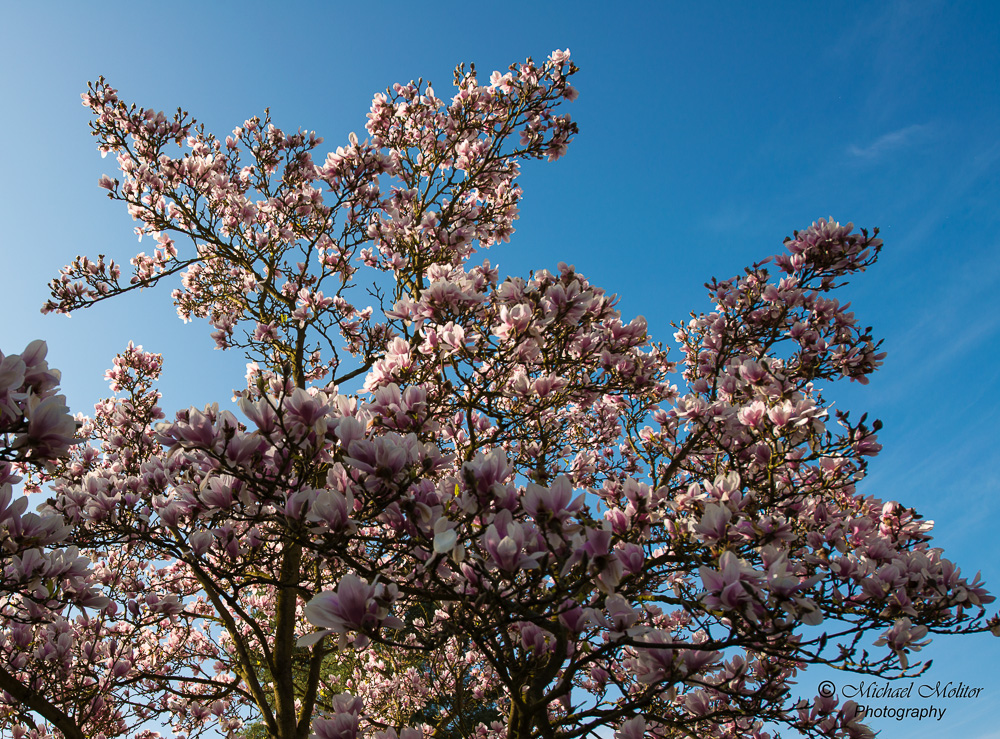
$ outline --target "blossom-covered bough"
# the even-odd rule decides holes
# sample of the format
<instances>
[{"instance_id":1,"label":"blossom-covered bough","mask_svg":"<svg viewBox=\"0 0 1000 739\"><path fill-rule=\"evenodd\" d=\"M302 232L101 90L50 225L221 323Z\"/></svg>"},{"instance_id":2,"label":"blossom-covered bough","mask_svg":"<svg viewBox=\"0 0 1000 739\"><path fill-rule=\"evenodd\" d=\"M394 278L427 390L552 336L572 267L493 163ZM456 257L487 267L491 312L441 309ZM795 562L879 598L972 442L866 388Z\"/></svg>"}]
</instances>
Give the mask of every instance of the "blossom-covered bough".
<instances>
[{"instance_id":1,"label":"blossom-covered bough","mask_svg":"<svg viewBox=\"0 0 1000 739\"><path fill-rule=\"evenodd\" d=\"M14 736L24 736L28 726L35 727L38 714L67 737L82 737L79 726L87 720L104 721L106 704L100 698L101 683L89 679L96 660L110 656L107 644L81 651L77 635L95 632L87 613L111 605L99 591L86 556L75 546L67 545L71 530L59 514L26 512L30 500L24 495L15 495L14 487L24 479L17 472L47 474L66 458L77 436L77 423L69 413L64 396L56 394L61 374L48 366L44 341L33 341L21 354L0 355L0 625L0 725L13 727Z\"/></svg>"},{"instance_id":2,"label":"blossom-covered bough","mask_svg":"<svg viewBox=\"0 0 1000 739\"><path fill-rule=\"evenodd\" d=\"M298 738L587 737L608 726L620 737L765 737L774 725L810 736L870 737L851 702L797 693L791 678L811 663L885 677L920 670L911 660L930 634L971 633L997 627L982 607L994 599L929 545L929 526L912 509L859 494L880 425L830 412L822 391L841 377L865 382L883 359L878 342L838 298L849 276L872 266L882 245L877 236L823 219L786 240L783 253L708 287L715 308L678 327L679 364L649 337L644 319L623 320L612 297L567 265L506 279L476 252L510 239L521 193L515 181L521 159L560 158L577 128L557 106L576 97L568 52L555 52L541 65L529 60L481 84L474 69L459 68L450 102L421 82L396 86L373 100L366 134L315 162L316 134L281 132L265 115L217 140L181 110L174 117L126 105L103 79L83 95L101 151L116 155L123 179L102 178L110 197L125 204L155 248L132 259L129 278L113 260L79 258L53 282L48 311L69 312L181 274L173 298L182 319L207 318L218 348L242 348L250 362L237 413L213 405L163 422L155 389L162 358L129 345L108 375L116 396L99 404L67 458L70 428L42 391L25 391L16 357L0 366L0 412L9 427L5 471L42 454L51 494L39 540L4 539L3 722L15 736L156 736L156 724L182 736ZM18 591L28 545L52 562L89 555L90 567L72 565L46 596Z\"/></svg>"}]
</instances>

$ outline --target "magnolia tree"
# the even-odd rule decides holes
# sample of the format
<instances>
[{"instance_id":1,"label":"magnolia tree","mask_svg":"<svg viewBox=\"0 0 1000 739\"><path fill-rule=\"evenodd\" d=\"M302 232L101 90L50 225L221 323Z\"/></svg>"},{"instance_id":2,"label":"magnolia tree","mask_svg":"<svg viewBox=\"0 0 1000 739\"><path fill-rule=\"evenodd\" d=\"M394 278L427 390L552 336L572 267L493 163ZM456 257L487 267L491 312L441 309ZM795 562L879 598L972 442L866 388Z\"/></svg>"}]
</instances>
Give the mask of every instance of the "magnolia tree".
<instances>
[{"instance_id":1,"label":"magnolia tree","mask_svg":"<svg viewBox=\"0 0 1000 739\"><path fill-rule=\"evenodd\" d=\"M156 389L162 358L130 345L108 373L114 395L73 425L37 343L0 364L2 601L0 722L12 737L154 737L168 725L176 737L256 735L280 739L574 737L765 737L774 725L809 736L871 737L851 702L796 692L792 679L808 664L823 664L873 677L915 673L911 657L935 633L972 633L996 627L982 607L994 599L928 543L930 525L905 506L858 494L880 425L830 413L823 388L841 377L865 383L882 359L878 342L837 297L850 276L874 264L881 240L825 219L786 240L782 253L708 286L714 308L677 327L678 365L648 336L644 319L622 320L614 299L569 266L506 279L475 253L510 238L522 191L515 183L521 160L561 157L577 128L557 107L575 97L569 53L556 51L541 65L528 60L481 82L474 69L458 68L450 101L422 82L398 85L373 99L366 134L316 161L320 138L253 118L219 140L180 110L174 117L124 104L102 79L83 94L102 153L116 155L122 178L101 178L111 200L122 202L156 248L131 259L131 276L110 258L79 258L52 282L47 311L66 313L181 275L172 297L182 319L207 318L217 347L243 350L250 362L236 413L213 405L163 422ZM18 470L50 491L40 514L25 514L25 497L10 504Z\"/></svg>"}]
</instances>

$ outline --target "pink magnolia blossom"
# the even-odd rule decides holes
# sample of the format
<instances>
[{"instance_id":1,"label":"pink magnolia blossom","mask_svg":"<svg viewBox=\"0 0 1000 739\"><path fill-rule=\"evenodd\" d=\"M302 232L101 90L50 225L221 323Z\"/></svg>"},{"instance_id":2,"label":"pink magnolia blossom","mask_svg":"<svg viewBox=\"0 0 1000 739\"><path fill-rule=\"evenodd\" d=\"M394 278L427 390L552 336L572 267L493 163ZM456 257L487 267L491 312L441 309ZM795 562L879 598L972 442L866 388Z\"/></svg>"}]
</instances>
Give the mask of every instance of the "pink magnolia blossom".
<instances>
[{"instance_id":1,"label":"pink magnolia blossom","mask_svg":"<svg viewBox=\"0 0 1000 739\"><path fill-rule=\"evenodd\" d=\"M396 596L395 586L386 587L375 583L370 584L352 574L348 574L341 579L335 591L329 591L318 594L306 605L304 614L309 621L324 630L298 640L301 645L306 646L331 633L346 635L348 631L361 631L383 626L390 628L402 628L403 624L399 619L389 615L388 608ZM363 646L368 642L364 635L355 638L355 645Z\"/></svg>"}]
</instances>

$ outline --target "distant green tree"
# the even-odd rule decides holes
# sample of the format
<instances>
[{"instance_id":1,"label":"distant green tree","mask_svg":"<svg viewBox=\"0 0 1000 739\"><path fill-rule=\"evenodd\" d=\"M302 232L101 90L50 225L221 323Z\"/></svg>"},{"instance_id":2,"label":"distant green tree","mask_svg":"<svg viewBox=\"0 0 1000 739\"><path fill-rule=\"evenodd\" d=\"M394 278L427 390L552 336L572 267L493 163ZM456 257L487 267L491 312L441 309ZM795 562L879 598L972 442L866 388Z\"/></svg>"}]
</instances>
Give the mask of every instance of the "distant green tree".
<instances>
[{"instance_id":1,"label":"distant green tree","mask_svg":"<svg viewBox=\"0 0 1000 739\"><path fill-rule=\"evenodd\" d=\"M499 689L476 699L466 680L458 680L458 689L438 692L415 711L400 711L398 706L370 704L367 709L388 721L402 726L427 724L435 727L435 737L442 739L463 739L473 734L477 725L501 720L503 716ZM355 692L367 678L368 665L353 651L329 653L322 662L319 694L315 704L321 708L331 708L333 696L345 692ZM430 684L457 685L454 677L436 676L435 660L423 652L395 650L385 645L373 645L373 650L385 664L385 673L378 677L388 683L412 667ZM297 649L293 657L293 681L297 698L305 697L309 683L311 649L303 647ZM247 725L240 735L241 739L271 739L264 721L258 720ZM268 673L263 658L256 656L257 678L266 682ZM273 706L273 696L268 702Z\"/></svg>"}]
</instances>

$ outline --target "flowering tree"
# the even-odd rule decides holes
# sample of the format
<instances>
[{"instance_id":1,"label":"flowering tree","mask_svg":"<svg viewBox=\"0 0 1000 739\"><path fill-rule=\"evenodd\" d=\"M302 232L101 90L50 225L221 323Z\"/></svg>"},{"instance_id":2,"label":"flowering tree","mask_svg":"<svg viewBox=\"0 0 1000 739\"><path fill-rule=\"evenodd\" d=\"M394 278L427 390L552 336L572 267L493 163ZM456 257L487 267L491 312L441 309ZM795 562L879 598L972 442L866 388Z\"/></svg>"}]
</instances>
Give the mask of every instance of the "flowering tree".
<instances>
[{"instance_id":1,"label":"flowering tree","mask_svg":"<svg viewBox=\"0 0 1000 739\"><path fill-rule=\"evenodd\" d=\"M98 404L71 453L62 407L31 434L52 382L18 376L18 366L38 366L38 345L0 370L8 437L7 468L43 456L51 497L41 522L53 533L5 543L2 687L9 697L0 716L16 737L157 736L145 721L169 724L177 737L242 736L249 721L273 739L447 736L573 738L612 726L620 737L766 737L765 721L812 736L870 736L851 702L793 693L791 678L807 664L825 664L873 676L920 670L909 661L931 633L970 633L996 627L981 607L993 599L929 544L928 525L910 508L858 494L880 425L829 412L822 390L841 377L864 383L882 361L878 342L837 297L850 276L874 264L882 241L825 219L786 240L783 253L708 287L715 307L678 327L679 367L648 336L644 319L623 321L612 298L569 266L506 280L475 252L510 239L521 193L515 182L521 159L560 158L577 128L557 107L576 96L568 52L556 51L541 65L529 60L481 84L473 68L456 70L456 95L447 102L422 82L398 85L373 100L364 142L355 137L317 164L315 133L287 133L255 117L220 141L179 110L174 117L124 104L102 79L83 95L101 151L116 155L123 179L101 178L110 198L123 203L156 247L131 259L131 278L112 260L79 258L54 281L47 311L70 312L182 273L173 298L182 319L207 318L219 349L242 348L250 362L237 416L215 405L162 422L155 387L162 358L129 345L108 375L115 397ZM20 590L25 546L51 561L86 553L93 565L56 575L46 593Z\"/></svg>"}]
</instances>

